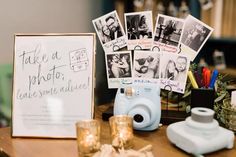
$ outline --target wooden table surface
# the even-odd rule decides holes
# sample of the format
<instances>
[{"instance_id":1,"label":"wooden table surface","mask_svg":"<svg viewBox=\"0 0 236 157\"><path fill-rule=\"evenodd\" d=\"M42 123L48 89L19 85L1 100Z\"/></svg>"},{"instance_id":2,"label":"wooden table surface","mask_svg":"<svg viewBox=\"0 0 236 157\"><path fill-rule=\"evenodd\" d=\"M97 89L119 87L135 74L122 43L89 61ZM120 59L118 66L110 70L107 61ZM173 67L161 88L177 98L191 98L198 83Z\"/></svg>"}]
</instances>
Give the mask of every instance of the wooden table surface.
<instances>
[{"instance_id":1,"label":"wooden table surface","mask_svg":"<svg viewBox=\"0 0 236 157\"><path fill-rule=\"evenodd\" d=\"M0 148L4 150L8 154L12 157L78 157L76 139L50 139L28 138L11 138L10 127L7 128L0 128ZM157 130L151 132L147 132L135 131L134 149L138 149L148 144L152 144L153 148L153 152L155 157L184 157L190 156L170 143L167 138L166 133L166 126L162 126ZM102 121L101 118L101 110L96 109L96 118L101 120L101 143L110 143L110 134L109 125L107 121ZM226 149L209 154L205 155L207 157L232 157L236 156L236 148L234 145L234 148L230 150Z\"/></svg>"}]
</instances>

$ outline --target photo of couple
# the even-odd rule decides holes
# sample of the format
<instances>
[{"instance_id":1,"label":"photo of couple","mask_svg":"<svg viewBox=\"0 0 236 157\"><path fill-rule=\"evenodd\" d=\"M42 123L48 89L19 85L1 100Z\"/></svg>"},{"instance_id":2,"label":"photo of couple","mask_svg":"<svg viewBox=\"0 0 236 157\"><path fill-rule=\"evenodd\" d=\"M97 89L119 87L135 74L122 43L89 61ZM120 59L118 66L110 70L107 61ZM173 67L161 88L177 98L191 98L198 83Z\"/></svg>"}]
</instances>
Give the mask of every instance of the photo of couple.
<instances>
[{"instance_id":1,"label":"photo of couple","mask_svg":"<svg viewBox=\"0 0 236 157\"><path fill-rule=\"evenodd\" d=\"M187 25L185 29L185 31L183 35L182 43L189 47L195 51L199 51L198 50L201 46L204 41L207 37L210 32L210 30L203 26L203 25L195 23L190 23L192 24Z\"/></svg>"},{"instance_id":2,"label":"photo of couple","mask_svg":"<svg viewBox=\"0 0 236 157\"><path fill-rule=\"evenodd\" d=\"M138 47L141 49L146 50L150 50L152 46L153 40L153 23L152 12L150 11L143 11L141 12L135 12L125 13L124 15L125 21L125 25L127 44L127 49L130 50L134 50Z\"/></svg>"},{"instance_id":3,"label":"photo of couple","mask_svg":"<svg viewBox=\"0 0 236 157\"><path fill-rule=\"evenodd\" d=\"M164 69L163 69L164 71L162 73L162 78L164 78L170 80L177 81L181 81L185 80L185 76L187 75L187 57L182 56L178 56L176 60L175 61L172 59L168 60Z\"/></svg>"},{"instance_id":4,"label":"photo of couple","mask_svg":"<svg viewBox=\"0 0 236 157\"><path fill-rule=\"evenodd\" d=\"M151 29L150 22L147 22L147 18L148 18L145 14L141 15L137 14L135 15L130 15L126 16L126 22L127 32L128 40L144 39L151 38L152 38L152 33Z\"/></svg>"},{"instance_id":5,"label":"photo of couple","mask_svg":"<svg viewBox=\"0 0 236 157\"><path fill-rule=\"evenodd\" d=\"M161 68L160 85L162 89L165 89L166 86L168 86L171 88L170 90L175 92L182 93L184 92L187 78L187 73L189 68L190 62L189 58L183 55L170 53L168 52L166 52L162 54L161 58Z\"/></svg>"},{"instance_id":6,"label":"photo of couple","mask_svg":"<svg viewBox=\"0 0 236 157\"><path fill-rule=\"evenodd\" d=\"M107 57L107 64L108 78L120 78L131 77L131 53L129 52L125 53L119 53L107 54L106 59Z\"/></svg>"},{"instance_id":7,"label":"photo of couple","mask_svg":"<svg viewBox=\"0 0 236 157\"><path fill-rule=\"evenodd\" d=\"M104 44L108 42L116 39L125 35L124 34L123 28L121 28L121 26L117 16L116 12L113 12L113 13L102 17L94 21L94 25L99 37L99 38L103 45Z\"/></svg>"},{"instance_id":8,"label":"photo of couple","mask_svg":"<svg viewBox=\"0 0 236 157\"><path fill-rule=\"evenodd\" d=\"M134 60L133 77L136 78L143 78L154 79L158 79L159 77L159 71L160 55L159 53L150 51L135 51L134 54Z\"/></svg>"},{"instance_id":9,"label":"photo of couple","mask_svg":"<svg viewBox=\"0 0 236 157\"><path fill-rule=\"evenodd\" d=\"M154 37L154 41L153 45L158 47L163 50L173 52L172 48L173 49L175 49L174 51L176 52L180 42L180 39L181 37L184 24L184 21L181 19L164 15L159 14L157 18L155 29L154 33L155 33ZM170 51L169 49L170 47Z\"/></svg>"}]
</instances>

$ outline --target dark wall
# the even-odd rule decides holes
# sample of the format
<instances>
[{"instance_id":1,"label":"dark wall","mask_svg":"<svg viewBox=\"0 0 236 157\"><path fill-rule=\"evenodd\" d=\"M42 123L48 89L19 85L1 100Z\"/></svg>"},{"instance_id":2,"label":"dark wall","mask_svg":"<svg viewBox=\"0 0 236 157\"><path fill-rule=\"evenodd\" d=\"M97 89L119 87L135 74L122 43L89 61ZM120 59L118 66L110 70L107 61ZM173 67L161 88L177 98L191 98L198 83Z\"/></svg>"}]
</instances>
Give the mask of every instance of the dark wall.
<instances>
[{"instance_id":1,"label":"dark wall","mask_svg":"<svg viewBox=\"0 0 236 157\"><path fill-rule=\"evenodd\" d=\"M209 65L213 65L213 58L212 58L214 50L217 49L224 52L227 65L227 66L232 67L236 67L236 39L213 39L211 38L206 42L202 49L199 53L194 61L194 62L198 63L200 58L203 57ZM100 42L97 37L97 46L96 67L96 87L95 91L96 99L96 104L99 104L97 105L108 103L114 100L115 95L117 89L108 89L107 82L106 70L104 52L101 46ZM196 0L190 0L186 1L190 4L190 8L192 13L195 17L199 18L199 9L200 5L198 1ZM114 1L107 0L103 0L103 15L114 10L115 9L114 2ZM125 1L125 12L132 12L133 8L131 1ZM179 1L174 0L174 2L178 5ZM98 15L97 17L102 16L102 15Z\"/></svg>"},{"instance_id":2,"label":"dark wall","mask_svg":"<svg viewBox=\"0 0 236 157\"><path fill-rule=\"evenodd\" d=\"M96 79L95 98L95 102L98 106L99 105L111 102L114 99L115 95L116 89L108 89L106 72L105 57L105 55L103 49L99 40L97 36L97 42L96 65ZM114 1L108 0L103 0L103 13L102 15L98 15L94 18L97 18L101 16L114 10L115 9L114 5ZM96 3L96 1L93 2ZM95 33L95 30L94 31Z\"/></svg>"},{"instance_id":3,"label":"dark wall","mask_svg":"<svg viewBox=\"0 0 236 157\"><path fill-rule=\"evenodd\" d=\"M227 66L232 67L236 67L236 39L228 38L227 40L226 38L224 39L220 38L222 39L208 39L208 40L203 47L201 51L200 51L198 56L196 57L195 62L199 62L200 57L201 58L204 58L209 65L213 65L214 64L213 59L213 53L216 49L224 52L225 59Z\"/></svg>"}]
</instances>

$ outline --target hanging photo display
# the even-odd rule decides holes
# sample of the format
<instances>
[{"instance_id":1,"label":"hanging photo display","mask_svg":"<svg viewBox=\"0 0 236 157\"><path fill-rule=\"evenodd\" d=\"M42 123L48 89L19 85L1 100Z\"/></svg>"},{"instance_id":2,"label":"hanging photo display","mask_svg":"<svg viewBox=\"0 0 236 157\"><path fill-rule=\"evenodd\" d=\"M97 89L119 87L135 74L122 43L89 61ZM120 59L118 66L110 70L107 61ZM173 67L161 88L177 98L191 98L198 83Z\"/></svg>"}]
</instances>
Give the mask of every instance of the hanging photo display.
<instances>
[{"instance_id":1,"label":"hanging photo display","mask_svg":"<svg viewBox=\"0 0 236 157\"><path fill-rule=\"evenodd\" d=\"M143 49L151 49L153 37L153 31L152 12L150 11L146 11L142 12L124 13L125 19L125 26L127 42L127 46L128 50Z\"/></svg>"},{"instance_id":2,"label":"hanging photo display","mask_svg":"<svg viewBox=\"0 0 236 157\"><path fill-rule=\"evenodd\" d=\"M189 57L191 61L193 61L205 43L212 33L213 32L213 28L212 28L200 21L194 17L190 15L189 14L185 20L183 32L183 34L181 38L181 53L186 55Z\"/></svg>"},{"instance_id":3,"label":"hanging photo display","mask_svg":"<svg viewBox=\"0 0 236 157\"><path fill-rule=\"evenodd\" d=\"M160 50L177 53L180 42L180 37L181 37L184 24L184 20L182 19L177 18L169 16L159 14L157 18L155 27L154 36L153 48L159 48L159 50Z\"/></svg>"},{"instance_id":4,"label":"hanging photo display","mask_svg":"<svg viewBox=\"0 0 236 157\"><path fill-rule=\"evenodd\" d=\"M151 84L159 86L163 89L179 93L184 93L187 80L187 75L191 61L196 57L200 50L212 33L213 29L197 19L190 15L188 15L186 19L182 19L161 14L158 14L153 33L153 20L152 12L148 11L127 13L124 14L124 22L126 34L122 31L122 26L115 10L114 11L94 20L93 21L94 26L105 52L106 70L107 74L108 88L118 88L126 84L131 84L140 85ZM121 33L115 33L119 36L116 41L114 38L104 39L104 35L105 29L111 37L116 29L120 27ZM126 46L128 51L117 51ZM115 20L107 20L110 18ZM110 27L116 23L114 27Z\"/></svg>"},{"instance_id":5,"label":"hanging photo display","mask_svg":"<svg viewBox=\"0 0 236 157\"><path fill-rule=\"evenodd\" d=\"M107 14L92 21L95 29L99 38L101 44L105 52L106 53L116 51L124 47L126 47L127 43L126 42L126 38L123 27L122 26L119 18L116 11L114 11Z\"/></svg>"}]
</instances>

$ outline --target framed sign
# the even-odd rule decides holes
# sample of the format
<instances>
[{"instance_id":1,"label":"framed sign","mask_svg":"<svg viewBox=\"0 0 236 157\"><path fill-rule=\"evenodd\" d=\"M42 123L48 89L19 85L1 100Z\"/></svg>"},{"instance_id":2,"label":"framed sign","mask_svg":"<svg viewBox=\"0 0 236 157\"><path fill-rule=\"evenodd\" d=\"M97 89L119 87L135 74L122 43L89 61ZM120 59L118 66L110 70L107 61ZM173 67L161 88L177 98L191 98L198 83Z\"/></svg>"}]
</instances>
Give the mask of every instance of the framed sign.
<instances>
[{"instance_id":1,"label":"framed sign","mask_svg":"<svg viewBox=\"0 0 236 157\"><path fill-rule=\"evenodd\" d=\"M14 60L14 67L12 107L12 137L19 137L62 138L76 138L76 132L75 125L76 121L83 119L89 119L93 118L94 98L94 86L95 44L95 34L91 33L86 34L43 34L38 35L28 34L19 34L15 35Z\"/></svg>"}]
</instances>

